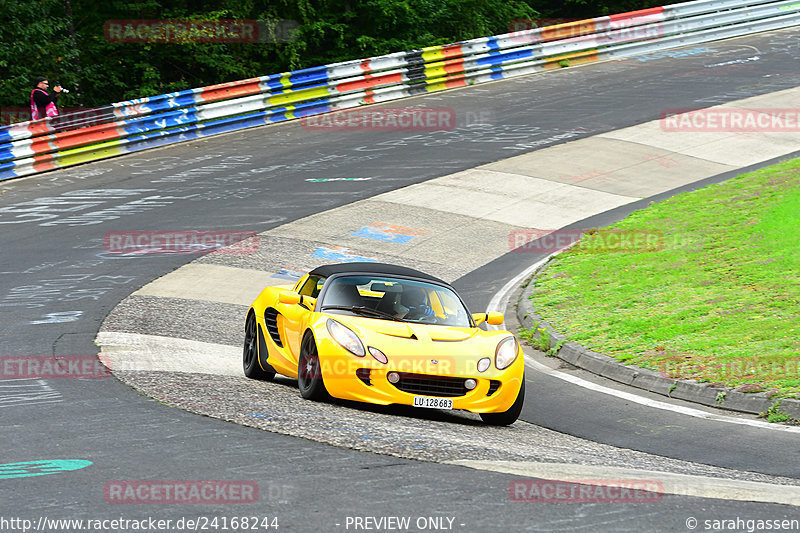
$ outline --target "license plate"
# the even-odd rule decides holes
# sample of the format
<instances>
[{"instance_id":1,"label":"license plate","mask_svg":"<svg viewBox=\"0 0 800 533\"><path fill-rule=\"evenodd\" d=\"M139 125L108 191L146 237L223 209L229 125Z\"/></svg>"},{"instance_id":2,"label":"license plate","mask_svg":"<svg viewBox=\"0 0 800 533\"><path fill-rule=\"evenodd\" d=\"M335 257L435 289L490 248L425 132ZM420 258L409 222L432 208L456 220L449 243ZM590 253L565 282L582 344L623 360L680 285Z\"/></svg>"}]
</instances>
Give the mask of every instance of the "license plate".
<instances>
[{"instance_id":1,"label":"license plate","mask_svg":"<svg viewBox=\"0 0 800 533\"><path fill-rule=\"evenodd\" d=\"M452 409L453 400L448 398L444 398L421 396L415 396L413 404L414 407L444 409Z\"/></svg>"}]
</instances>

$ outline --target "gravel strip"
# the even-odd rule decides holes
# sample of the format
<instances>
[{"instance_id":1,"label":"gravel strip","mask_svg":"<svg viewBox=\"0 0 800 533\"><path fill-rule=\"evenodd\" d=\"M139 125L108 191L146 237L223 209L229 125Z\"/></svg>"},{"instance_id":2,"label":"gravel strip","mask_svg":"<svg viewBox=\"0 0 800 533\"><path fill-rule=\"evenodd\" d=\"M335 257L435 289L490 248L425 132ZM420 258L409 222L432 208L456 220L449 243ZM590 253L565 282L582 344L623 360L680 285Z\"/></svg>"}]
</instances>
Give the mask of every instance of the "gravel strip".
<instances>
[{"instance_id":1,"label":"gravel strip","mask_svg":"<svg viewBox=\"0 0 800 533\"><path fill-rule=\"evenodd\" d=\"M417 460L441 462L463 459L550 462L630 468L786 485L800 485L800 480L726 469L661 457L584 440L519 421L508 428L485 426L475 414L457 411L422 411L411 408L374 406L336 400L332 403L320 403L303 400L299 395L295 380L279 377L273 382L262 382L239 377L167 372L117 372L117 377L138 391L166 404L199 414L269 431L352 449Z\"/></svg>"}]
</instances>

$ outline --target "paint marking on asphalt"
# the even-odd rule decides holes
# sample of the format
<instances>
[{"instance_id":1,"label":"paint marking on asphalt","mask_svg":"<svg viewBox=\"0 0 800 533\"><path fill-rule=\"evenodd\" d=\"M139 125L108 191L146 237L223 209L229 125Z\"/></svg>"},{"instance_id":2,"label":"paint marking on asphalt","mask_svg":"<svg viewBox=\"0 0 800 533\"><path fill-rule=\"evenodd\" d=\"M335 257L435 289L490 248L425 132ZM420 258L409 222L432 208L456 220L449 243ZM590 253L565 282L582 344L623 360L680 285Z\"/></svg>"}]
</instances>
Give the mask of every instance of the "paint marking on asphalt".
<instances>
[{"instance_id":1,"label":"paint marking on asphalt","mask_svg":"<svg viewBox=\"0 0 800 533\"><path fill-rule=\"evenodd\" d=\"M272 272L205 263L189 263L151 282L133 293L138 296L152 296L166 298L177 298L226 303L249 306L265 287L287 283L276 283Z\"/></svg>"},{"instance_id":2,"label":"paint marking on asphalt","mask_svg":"<svg viewBox=\"0 0 800 533\"><path fill-rule=\"evenodd\" d=\"M96 338L96 343L100 347L102 359L113 372L126 371L145 371L184 372L232 376L243 376L241 358L242 351L241 347L210 343L170 337L133 333L106 331L100 331Z\"/></svg>"},{"instance_id":3,"label":"paint marking on asphalt","mask_svg":"<svg viewBox=\"0 0 800 533\"><path fill-rule=\"evenodd\" d=\"M651 481L659 483L665 494L729 500L771 503L800 506L800 486L784 485L732 479L605 466L517 461L471 460L453 460L444 463L477 469L518 475L555 481L577 483L591 485L612 485L616 482Z\"/></svg>"},{"instance_id":4,"label":"paint marking on asphalt","mask_svg":"<svg viewBox=\"0 0 800 533\"><path fill-rule=\"evenodd\" d=\"M20 379L3 379L0 383L0 408L24 405L51 403L56 403L64 401L61 393L55 390L46 380Z\"/></svg>"},{"instance_id":5,"label":"paint marking on asphalt","mask_svg":"<svg viewBox=\"0 0 800 533\"><path fill-rule=\"evenodd\" d=\"M800 433L800 427L775 424L755 420L741 419L709 412L689 407L676 405L643 397L639 395L603 386L566 373L554 370L526 356L526 366L534 370L547 375L596 392L613 396L645 406L712 421L749 426L757 428L794 433ZM506 283L503 287L491 300L488 307L489 311L495 310L503 312L507 309L511 292L536 270L548 261L551 256L532 265ZM494 329L503 329L504 325L487 327Z\"/></svg>"}]
</instances>

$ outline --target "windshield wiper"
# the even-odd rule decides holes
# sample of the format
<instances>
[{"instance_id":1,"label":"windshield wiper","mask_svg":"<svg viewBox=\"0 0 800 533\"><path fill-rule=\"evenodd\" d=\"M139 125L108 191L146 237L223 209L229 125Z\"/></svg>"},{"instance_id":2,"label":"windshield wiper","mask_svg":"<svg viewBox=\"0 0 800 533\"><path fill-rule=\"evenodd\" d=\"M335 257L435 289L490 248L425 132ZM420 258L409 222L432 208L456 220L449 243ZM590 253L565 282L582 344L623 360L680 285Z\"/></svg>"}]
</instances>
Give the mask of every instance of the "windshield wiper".
<instances>
[{"instance_id":1,"label":"windshield wiper","mask_svg":"<svg viewBox=\"0 0 800 533\"><path fill-rule=\"evenodd\" d=\"M321 308L322 311L329 309L340 310L346 310L358 314L384 318L397 321L404 321L388 313L364 306L355 306L333 305L323 305Z\"/></svg>"}]
</instances>

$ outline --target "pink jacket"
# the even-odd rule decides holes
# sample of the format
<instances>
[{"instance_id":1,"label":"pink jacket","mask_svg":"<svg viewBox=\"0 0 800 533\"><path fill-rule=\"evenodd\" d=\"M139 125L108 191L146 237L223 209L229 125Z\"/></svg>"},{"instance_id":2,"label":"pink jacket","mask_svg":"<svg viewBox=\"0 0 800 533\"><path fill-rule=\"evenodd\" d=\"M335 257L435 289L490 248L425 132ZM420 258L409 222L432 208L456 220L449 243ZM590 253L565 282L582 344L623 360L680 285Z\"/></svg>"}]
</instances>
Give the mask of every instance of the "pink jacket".
<instances>
[{"instance_id":1,"label":"pink jacket","mask_svg":"<svg viewBox=\"0 0 800 533\"><path fill-rule=\"evenodd\" d=\"M39 110L34 100L34 94L37 90L49 97L49 95L46 91L36 88L32 90L30 99L32 120L38 120L46 117L40 116ZM50 101L45 108L45 113L47 117L50 117L58 115L58 111L56 106L54 102Z\"/></svg>"}]
</instances>

